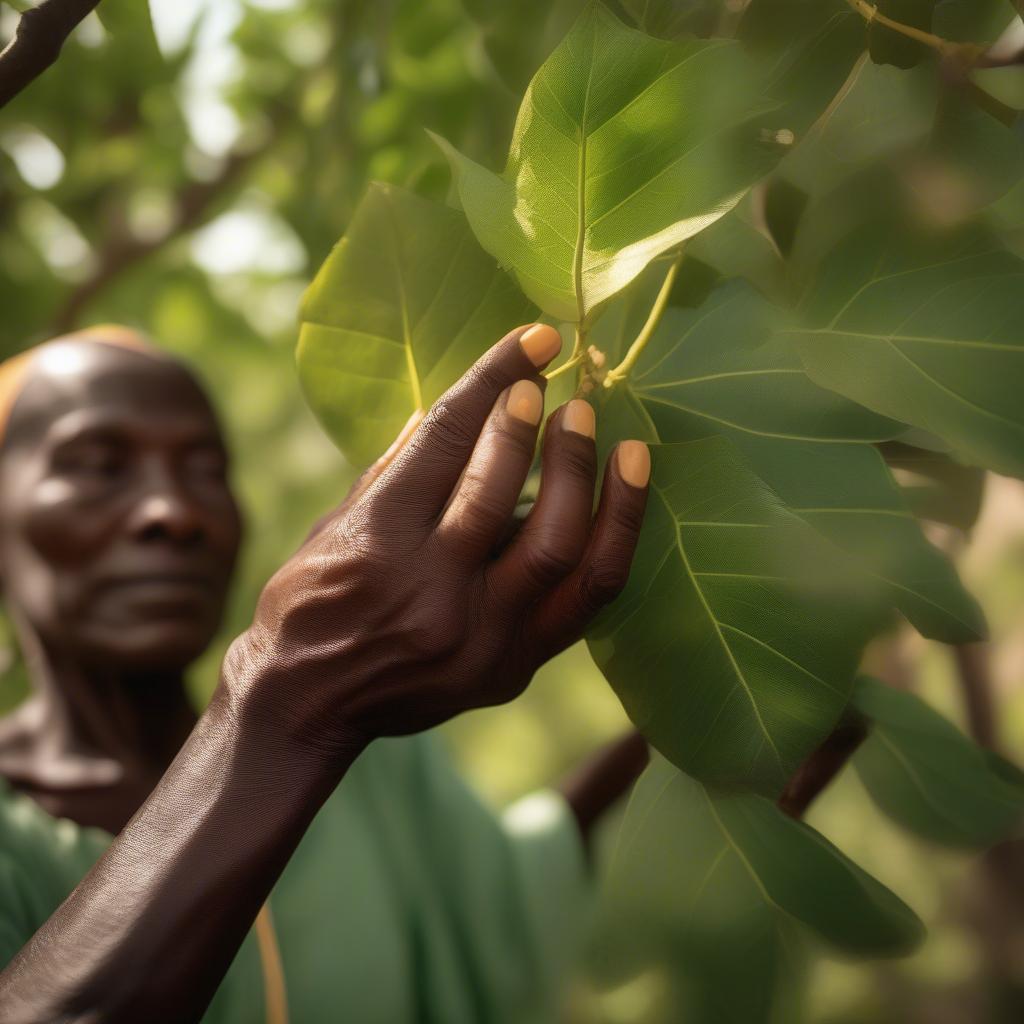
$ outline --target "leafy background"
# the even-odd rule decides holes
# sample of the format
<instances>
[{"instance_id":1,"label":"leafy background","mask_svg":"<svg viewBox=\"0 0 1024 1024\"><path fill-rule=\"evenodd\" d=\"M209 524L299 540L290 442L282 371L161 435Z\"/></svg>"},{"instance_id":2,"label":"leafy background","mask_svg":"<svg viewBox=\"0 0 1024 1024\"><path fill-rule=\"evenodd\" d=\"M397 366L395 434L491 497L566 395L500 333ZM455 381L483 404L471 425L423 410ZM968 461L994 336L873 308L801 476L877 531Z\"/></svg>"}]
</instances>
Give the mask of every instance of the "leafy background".
<instances>
[{"instance_id":1,"label":"leafy background","mask_svg":"<svg viewBox=\"0 0 1024 1024\"><path fill-rule=\"evenodd\" d=\"M314 422L300 398L294 364L297 307L304 288L348 225L369 179L394 183L436 200L449 194L449 173L426 127L484 167L501 167L522 89L583 7L582 2L258 0L153 0L151 21L142 3L104 0L101 19L92 16L76 31L57 65L0 115L0 351L6 355L70 326L113 319L141 326L195 364L217 398L236 452L235 475L249 514L249 541L224 639L245 625L260 585L355 475ZM744 955L742 943L766 938L793 982L776 1000L779 1020L856 1021L1011 1020L1021 994L1024 933L1020 906L995 904L991 861L912 838L888 822L866 796L884 753L875 739L812 810L808 822L909 903L930 928L926 943L910 958L866 966L806 952L767 906L751 921L739 873L734 905L715 907L713 934L673 934L671 909L720 851L702 847L703 812L678 782L670 792L681 813L652 815L653 839L669 865L633 905L606 905L588 976L577 983L567 1019L585 1021L755 1020L774 979L771 963ZM912 159L894 163L908 201L936 220L976 210L1023 253L1019 144L952 97L936 112L932 68L913 46L871 27L871 54L823 127L785 158L771 190L695 240L685 282L696 305L720 266L738 267L767 295L785 287L780 263L810 256L787 251L787 235L807 201L850 182L844 216L868 226L889 214L878 189L858 186L858 173L920 141ZM510 707L463 717L447 731L470 774L500 803L553 778L626 723L616 699L579 648L546 667L526 696ZM1024 534L1022 485L990 475L981 519L969 538L953 529L941 534L989 619L999 747L1019 761L1024 754ZM771 52L773 37L818 39L817 58L788 71L831 96L843 84L845 56L863 46L865 27L840 4L769 0L758 37ZM873 652L874 672L905 684L966 729L962 673L949 647L899 632ZM993 38L1013 13L1008 4L967 0L892 0L881 9L952 38ZM708 0L623 0L616 10L654 34L705 33L745 6ZM1011 111L1024 106L1020 70L982 72L975 79ZM946 487L969 507L971 480L918 477L918 499L925 505ZM998 805L968 821L931 820L920 823L923 834L992 828ZM624 973L612 939L623 934L650 953L639 973ZM25 685L15 652L8 650L0 704L13 705ZM197 699L209 694L219 656L215 649L194 674ZM816 115L795 103L780 122L801 130ZM0 42L13 32L16 5L0 4ZM950 766L941 732L932 737L937 772ZM782 246L767 246L759 225L767 215ZM757 821L757 806L736 809L736 835L744 821ZM886 729L898 741L900 709L894 708ZM739 287L724 309L751 301ZM684 952L691 971L672 970Z\"/></svg>"}]
</instances>

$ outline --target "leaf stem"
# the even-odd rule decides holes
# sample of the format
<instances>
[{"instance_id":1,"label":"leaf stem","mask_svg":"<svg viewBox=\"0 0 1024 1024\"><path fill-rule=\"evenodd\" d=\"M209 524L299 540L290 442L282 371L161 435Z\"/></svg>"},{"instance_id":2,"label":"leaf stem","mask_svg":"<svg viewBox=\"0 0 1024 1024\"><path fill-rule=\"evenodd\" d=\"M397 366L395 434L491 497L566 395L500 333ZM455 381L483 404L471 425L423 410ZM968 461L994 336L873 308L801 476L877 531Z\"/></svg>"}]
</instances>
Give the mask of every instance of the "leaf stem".
<instances>
[{"instance_id":1,"label":"leaf stem","mask_svg":"<svg viewBox=\"0 0 1024 1024\"><path fill-rule=\"evenodd\" d=\"M565 362L556 368L544 374L546 380L551 380L559 376L570 369L577 366L584 361L585 353L574 354Z\"/></svg>"},{"instance_id":2,"label":"leaf stem","mask_svg":"<svg viewBox=\"0 0 1024 1024\"><path fill-rule=\"evenodd\" d=\"M668 271L647 319L641 330L620 363L609 371L604 381L604 386L610 388L627 377L640 357L658 325L667 306L669 297L684 254L680 251Z\"/></svg>"},{"instance_id":3,"label":"leaf stem","mask_svg":"<svg viewBox=\"0 0 1024 1024\"><path fill-rule=\"evenodd\" d=\"M963 49L962 45L952 42L934 34L897 21L878 11L877 4L870 3L865 0L847 0L848 5L863 17L867 23L877 22L893 31L912 39L943 54L950 54Z\"/></svg>"}]
</instances>

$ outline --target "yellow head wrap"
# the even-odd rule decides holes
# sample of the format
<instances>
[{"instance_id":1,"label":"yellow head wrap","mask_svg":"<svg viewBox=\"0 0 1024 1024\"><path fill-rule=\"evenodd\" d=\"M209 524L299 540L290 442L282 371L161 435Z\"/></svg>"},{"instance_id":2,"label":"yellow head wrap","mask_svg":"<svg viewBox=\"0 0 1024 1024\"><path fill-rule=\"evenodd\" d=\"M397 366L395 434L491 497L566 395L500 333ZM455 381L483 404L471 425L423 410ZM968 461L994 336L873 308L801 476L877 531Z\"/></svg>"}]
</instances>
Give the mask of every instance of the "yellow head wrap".
<instances>
[{"instance_id":1,"label":"yellow head wrap","mask_svg":"<svg viewBox=\"0 0 1024 1024\"><path fill-rule=\"evenodd\" d=\"M28 372L40 354L51 346L63 343L85 341L135 350L151 354L157 351L154 345L141 333L131 328L115 324L101 324L59 336L39 344L0 363L0 443L5 435L11 412L28 376Z\"/></svg>"}]
</instances>

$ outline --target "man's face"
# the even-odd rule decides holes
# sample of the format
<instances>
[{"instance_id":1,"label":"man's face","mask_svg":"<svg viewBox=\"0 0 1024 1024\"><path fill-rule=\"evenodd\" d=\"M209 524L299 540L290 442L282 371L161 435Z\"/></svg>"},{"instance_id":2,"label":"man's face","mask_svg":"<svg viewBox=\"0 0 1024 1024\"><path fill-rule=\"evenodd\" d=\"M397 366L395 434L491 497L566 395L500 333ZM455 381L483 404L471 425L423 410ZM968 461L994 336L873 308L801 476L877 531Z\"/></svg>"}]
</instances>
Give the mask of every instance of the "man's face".
<instances>
[{"instance_id":1,"label":"man's face","mask_svg":"<svg viewBox=\"0 0 1024 1024\"><path fill-rule=\"evenodd\" d=\"M184 667L206 648L219 624L241 535L240 514L227 482L225 449L216 419L198 385L179 365L154 356L95 343L79 342L48 346L36 359L12 413L0 463L0 564L6 600L28 621L52 653L112 671L170 670Z\"/></svg>"}]
</instances>

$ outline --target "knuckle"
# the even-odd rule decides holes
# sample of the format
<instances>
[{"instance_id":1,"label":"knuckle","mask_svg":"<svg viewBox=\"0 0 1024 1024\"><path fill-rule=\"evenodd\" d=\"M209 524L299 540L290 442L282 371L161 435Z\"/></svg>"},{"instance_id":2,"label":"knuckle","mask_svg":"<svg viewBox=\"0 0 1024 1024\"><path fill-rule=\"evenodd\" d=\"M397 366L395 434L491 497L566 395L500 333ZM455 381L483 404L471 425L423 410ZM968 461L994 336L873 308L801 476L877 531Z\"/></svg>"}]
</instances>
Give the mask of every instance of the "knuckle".
<instances>
[{"instance_id":1,"label":"knuckle","mask_svg":"<svg viewBox=\"0 0 1024 1024\"><path fill-rule=\"evenodd\" d=\"M511 382L509 374L502 369L492 358L486 357L473 366L464 378L465 386L476 391L486 392L495 396Z\"/></svg>"},{"instance_id":2,"label":"knuckle","mask_svg":"<svg viewBox=\"0 0 1024 1024\"><path fill-rule=\"evenodd\" d=\"M419 446L423 455L462 455L476 441L477 431L471 418L454 403L441 399L431 410L421 428L424 440Z\"/></svg>"},{"instance_id":3,"label":"knuckle","mask_svg":"<svg viewBox=\"0 0 1024 1024\"><path fill-rule=\"evenodd\" d=\"M566 444L560 455L558 468L566 472L572 476L588 482L592 482L596 471L596 458L592 444L586 445Z\"/></svg>"},{"instance_id":4,"label":"knuckle","mask_svg":"<svg viewBox=\"0 0 1024 1024\"><path fill-rule=\"evenodd\" d=\"M611 510L611 519L617 534L625 534L632 544L641 531L644 515L644 508L643 504L634 500L621 500L613 503Z\"/></svg>"},{"instance_id":5,"label":"knuckle","mask_svg":"<svg viewBox=\"0 0 1024 1024\"><path fill-rule=\"evenodd\" d=\"M614 600L623 590L628 582L630 566L628 560L608 557L599 559L588 565L583 574L581 588L585 603L596 609Z\"/></svg>"},{"instance_id":6,"label":"knuckle","mask_svg":"<svg viewBox=\"0 0 1024 1024\"><path fill-rule=\"evenodd\" d=\"M532 584L544 587L567 576L576 566L578 559L578 546L569 539L549 536L524 545L522 556L523 571Z\"/></svg>"},{"instance_id":7,"label":"knuckle","mask_svg":"<svg viewBox=\"0 0 1024 1024\"><path fill-rule=\"evenodd\" d=\"M471 466L465 473L460 490L462 498L463 511L472 519L476 519L491 523L505 519L510 514L503 495L496 493L487 476L478 469Z\"/></svg>"}]
</instances>

